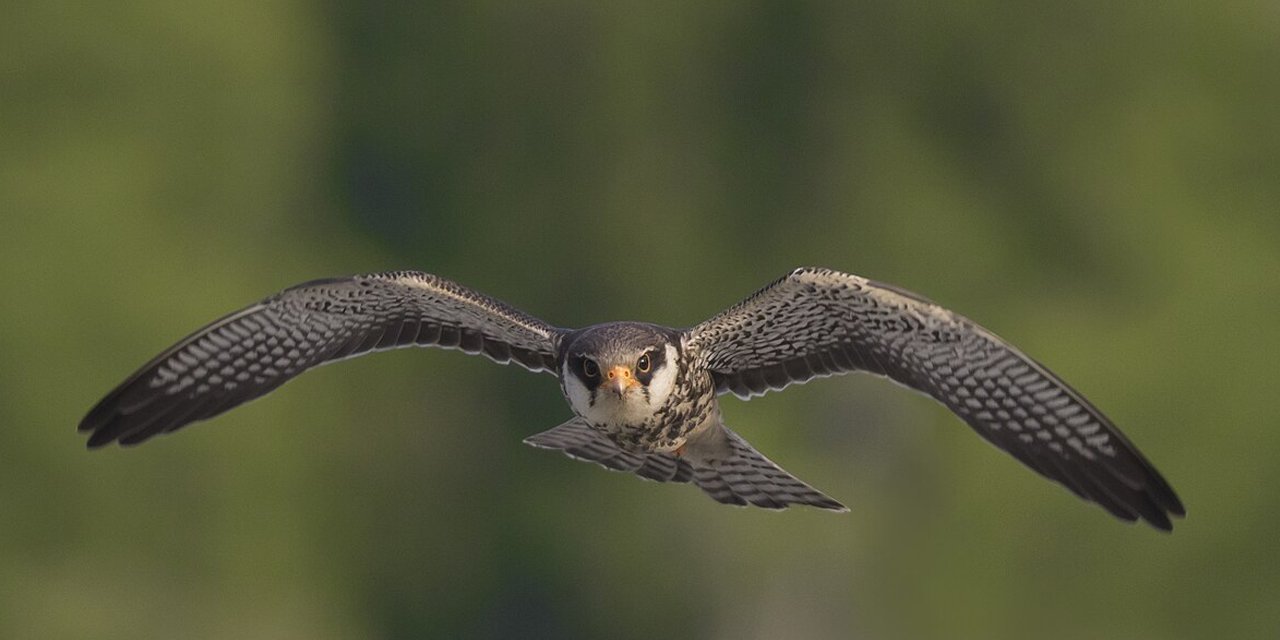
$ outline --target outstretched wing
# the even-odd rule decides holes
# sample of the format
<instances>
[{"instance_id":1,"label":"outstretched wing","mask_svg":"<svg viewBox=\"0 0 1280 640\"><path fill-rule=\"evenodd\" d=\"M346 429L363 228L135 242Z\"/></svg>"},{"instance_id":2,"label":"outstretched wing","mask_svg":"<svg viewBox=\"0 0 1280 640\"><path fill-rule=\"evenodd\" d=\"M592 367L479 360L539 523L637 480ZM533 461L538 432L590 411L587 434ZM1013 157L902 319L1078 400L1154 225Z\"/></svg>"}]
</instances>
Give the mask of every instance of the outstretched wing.
<instances>
[{"instance_id":1,"label":"outstretched wing","mask_svg":"<svg viewBox=\"0 0 1280 640\"><path fill-rule=\"evenodd\" d=\"M438 276L414 272L391 272L315 281L296 286L207 325L157 356L100 401L81 422L79 431L90 432L89 447L98 447L114 441L129 445L210 417L267 393L311 367L368 352L410 346L435 346L482 354L500 363L515 362L531 370L554 372L560 330L503 303Z\"/></svg>"},{"instance_id":2,"label":"outstretched wing","mask_svg":"<svg viewBox=\"0 0 1280 640\"><path fill-rule=\"evenodd\" d=\"M735 306L690 330L690 346L703 358L719 390L746 398L822 376L854 371L878 373L937 399L971 425L980 435L1036 471L1129 522L1141 518L1160 529L1171 529L1168 514L1185 515L1183 505L1166 481L1102 413L1050 371L984 328L915 294L857 276L824 269L799 268Z\"/></svg>"}]
</instances>

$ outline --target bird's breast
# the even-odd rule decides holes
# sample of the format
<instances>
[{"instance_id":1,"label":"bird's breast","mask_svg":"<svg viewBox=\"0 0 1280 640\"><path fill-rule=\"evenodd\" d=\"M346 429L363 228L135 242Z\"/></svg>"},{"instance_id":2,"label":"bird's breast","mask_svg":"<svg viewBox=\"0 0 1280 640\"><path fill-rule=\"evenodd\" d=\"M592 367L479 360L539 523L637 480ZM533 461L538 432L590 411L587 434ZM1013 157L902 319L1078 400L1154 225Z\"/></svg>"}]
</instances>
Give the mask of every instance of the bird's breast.
<instances>
[{"instance_id":1,"label":"bird's breast","mask_svg":"<svg viewBox=\"0 0 1280 640\"><path fill-rule=\"evenodd\" d=\"M581 414L595 430L603 434L624 450L634 452L662 452L675 450L683 444L688 433L705 422L715 409L714 391L700 394L669 397L667 402L647 412L634 414L624 411L613 413L591 411Z\"/></svg>"}]
</instances>

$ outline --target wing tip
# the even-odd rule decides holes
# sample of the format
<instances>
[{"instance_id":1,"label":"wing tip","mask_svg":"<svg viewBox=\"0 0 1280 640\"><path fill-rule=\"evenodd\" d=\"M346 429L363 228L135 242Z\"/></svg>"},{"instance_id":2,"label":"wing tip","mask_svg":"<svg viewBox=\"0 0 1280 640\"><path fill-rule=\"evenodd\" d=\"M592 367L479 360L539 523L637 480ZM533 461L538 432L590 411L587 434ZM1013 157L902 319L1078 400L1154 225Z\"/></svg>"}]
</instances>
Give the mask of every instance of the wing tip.
<instances>
[{"instance_id":1,"label":"wing tip","mask_svg":"<svg viewBox=\"0 0 1280 640\"><path fill-rule=\"evenodd\" d=\"M85 448L92 450L100 449L110 443L114 438L107 435L109 426L115 422L120 413L117 404L114 400L115 392L95 404L78 424L76 430L78 434L84 434L88 436Z\"/></svg>"},{"instance_id":2,"label":"wing tip","mask_svg":"<svg viewBox=\"0 0 1280 640\"><path fill-rule=\"evenodd\" d=\"M1169 513L1177 517L1185 517L1186 513L1185 506L1177 494L1158 472L1151 468L1151 482L1146 491L1160 507Z\"/></svg>"},{"instance_id":3,"label":"wing tip","mask_svg":"<svg viewBox=\"0 0 1280 640\"><path fill-rule=\"evenodd\" d=\"M1171 533L1173 529L1173 519L1181 519L1186 517L1186 511L1184 505L1168 486L1164 485L1161 490L1153 491L1149 489L1145 494L1158 508L1158 517L1154 518L1144 516L1144 520L1153 527L1166 533Z\"/></svg>"},{"instance_id":4,"label":"wing tip","mask_svg":"<svg viewBox=\"0 0 1280 640\"><path fill-rule=\"evenodd\" d=\"M86 413L77 426L77 431L83 433L96 431L113 420L120 412L120 404L119 399L123 388L127 385L122 384L100 400Z\"/></svg>"},{"instance_id":5,"label":"wing tip","mask_svg":"<svg viewBox=\"0 0 1280 640\"><path fill-rule=\"evenodd\" d=\"M1142 521L1155 529L1165 533L1171 533L1173 529L1173 519L1185 517L1185 509L1181 502L1168 486L1157 474L1153 474L1141 487L1126 492L1115 486L1097 485L1111 500L1119 502L1124 514L1106 505L1097 495L1090 498L1094 502L1102 506L1118 518L1131 523Z\"/></svg>"},{"instance_id":6,"label":"wing tip","mask_svg":"<svg viewBox=\"0 0 1280 640\"><path fill-rule=\"evenodd\" d=\"M826 511L837 513L850 513L851 509L845 505L837 501L831 500L830 503L812 504L813 507Z\"/></svg>"},{"instance_id":7,"label":"wing tip","mask_svg":"<svg viewBox=\"0 0 1280 640\"><path fill-rule=\"evenodd\" d=\"M1186 507L1171 486L1149 461L1130 444L1129 448L1140 462L1143 472L1140 485L1135 490L1136 496L1145 504L1137 505L1146 509L1139 509L1140 518L1154 528L1164 532L1171 532L1173 528L1172 518L1186 518Z\"/></svg>"},{"instance_id":8,"label":"wing tip","mask_svg":"<svg viewBox=\"0 0 1280 640\"><path fill-rule=\"evenodd\" d=\"M115 435L105 429L96 429L90 433L89 437L86 443L87 450L97 450L105 447L116 440Z\"/></svg>"}]
</instances>

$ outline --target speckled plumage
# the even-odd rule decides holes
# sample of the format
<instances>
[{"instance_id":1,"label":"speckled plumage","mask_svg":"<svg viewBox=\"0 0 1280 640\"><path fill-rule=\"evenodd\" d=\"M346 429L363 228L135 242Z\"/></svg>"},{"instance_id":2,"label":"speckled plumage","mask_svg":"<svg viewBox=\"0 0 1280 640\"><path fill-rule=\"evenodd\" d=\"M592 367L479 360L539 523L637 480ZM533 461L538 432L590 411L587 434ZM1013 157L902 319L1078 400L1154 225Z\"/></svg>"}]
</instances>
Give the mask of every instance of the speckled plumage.
<instances>
[{"instance_id":1,"label":"speckled plumage","mask_svg":"<svg viewBox=\"0 0 1280 640\"><path fill-rule=\"evenodd\" d=\"M215 415L269 392L310 367L372 351L411 346L454 348L556 375L576 417L525 442L656 481L693 482L719 502L777 508L799 503L839 511L845 507L775 465L722 423L716 395L730 393L747 398L818 377L853 371L879 374L938 399L989 441L1040 473L1125 520L1142 519L1160 529L1171 529L1170 515L1184 515L1183 506L1169 485L1103 414L1051 372L987 330L917 295L860 277L824 269L798 269L709 320L686 330L639 323L611 323L574 330L556 328L494 299L437 276L413 272L393 272L315 281L291 288L212 323L156 357L99 402L80 423L93 448L117 441L127 446Z\"/></svg>"}]
</instances>

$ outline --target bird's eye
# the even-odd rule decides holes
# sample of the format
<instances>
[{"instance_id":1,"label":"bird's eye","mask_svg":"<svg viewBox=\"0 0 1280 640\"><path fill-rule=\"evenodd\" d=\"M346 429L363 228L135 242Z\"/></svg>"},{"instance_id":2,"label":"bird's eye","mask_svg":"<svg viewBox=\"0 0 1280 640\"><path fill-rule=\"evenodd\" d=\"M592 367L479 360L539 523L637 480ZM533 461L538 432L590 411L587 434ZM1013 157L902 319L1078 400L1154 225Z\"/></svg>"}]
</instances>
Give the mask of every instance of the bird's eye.
<instances>
[{"instance_id":1,"label":"bird's eye","mask_svg":"<svg viewBox=\"0 0 1280 640\"><path fill-rule=\"evenodd\" d=\"M646 353L641 355L637 362L636 369L642 373L648 373L651 367L651 361L648 353Z\"/></svg>"},{"instance_id":2,"label":"bird's eye","mask_svg":"<svg viewBox=\"0 0 1280 640\"><path fill-rule=\"evenodd\" d=\"M589 378L596 378L599 374L599 368L595 361L589 358L584 358L582 364L582 368L585 375Z\"/></svg>"}]
</instances>

